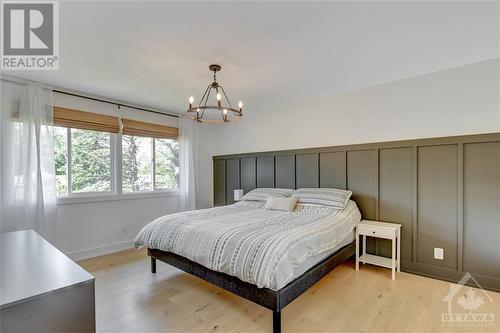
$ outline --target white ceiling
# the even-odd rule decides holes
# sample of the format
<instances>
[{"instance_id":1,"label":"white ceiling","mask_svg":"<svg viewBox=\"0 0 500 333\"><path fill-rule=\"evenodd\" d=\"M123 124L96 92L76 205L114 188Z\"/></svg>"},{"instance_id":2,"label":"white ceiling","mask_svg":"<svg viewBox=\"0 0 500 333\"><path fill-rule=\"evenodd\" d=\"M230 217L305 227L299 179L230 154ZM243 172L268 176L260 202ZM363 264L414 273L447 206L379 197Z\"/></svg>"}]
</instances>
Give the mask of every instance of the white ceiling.
<instances>
[{"instance_id":1,"label":"white ceiling","mask_svg":"<svg viewBox=\"0 0 500 333\"><path fill-rule=\"evenodd\" d=\"M175 112L183 112L190 94L199 97L212 77L207 68L210 63L219 63L223 67L219 79L234 102L243 99L248 112L263 112L280 105L280 100L299 101L346 91L494 58L499 56L499 2L323 2L319 3L261 2L202 3L182 2L60 2L60 71L14 72L10 74L49 83L66 88Z\"/></svg>"}]
</instances>

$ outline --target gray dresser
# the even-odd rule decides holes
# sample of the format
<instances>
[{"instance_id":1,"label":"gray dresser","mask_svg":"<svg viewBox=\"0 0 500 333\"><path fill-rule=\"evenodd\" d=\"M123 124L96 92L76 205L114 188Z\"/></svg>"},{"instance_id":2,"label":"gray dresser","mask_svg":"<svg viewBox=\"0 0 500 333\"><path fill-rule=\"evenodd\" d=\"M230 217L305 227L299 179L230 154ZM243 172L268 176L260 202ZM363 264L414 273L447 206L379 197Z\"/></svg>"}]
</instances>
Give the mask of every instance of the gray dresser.
<instances>
[{"instance_id":1,"label":"gray dresser","mask_svg":"<svg viewBox=\"0 0 500 333\"><path fill-rule=\"evenodd\" d=\"M32 230L1 233L0 242L0 328L1 333L14 332L95 332L95 286L94 277Z\"/></svg>"}]
</instances>

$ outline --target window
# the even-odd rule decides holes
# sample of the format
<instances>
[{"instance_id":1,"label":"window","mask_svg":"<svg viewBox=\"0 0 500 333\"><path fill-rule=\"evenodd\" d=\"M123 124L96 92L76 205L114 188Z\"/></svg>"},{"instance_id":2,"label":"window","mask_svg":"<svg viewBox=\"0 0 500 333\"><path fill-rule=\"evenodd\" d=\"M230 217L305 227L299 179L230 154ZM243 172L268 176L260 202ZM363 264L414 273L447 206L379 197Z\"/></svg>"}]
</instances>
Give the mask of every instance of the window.
<instances>
[{"instance_id":1,"label":"window","mask_svg":"<svg viewBox=\"0 0 500 333\"><path fill-rule=\"evenodd\" d=\"M54 147L54 160L55 164L56 184L57 195L60 196L68 194L68 156L67 129L60 127L54 127L53 129L54 137L53 141Z\"/></svg>"},{"instance_id":2,"label":"window","mask_svg":"<svg viewBox=\"0 0 500 333\"><path fill-rule=\"evenodd\" d=\"M179 187L179 148L177 140L169 139L155 139L155 187L158 189L175 189Z\"/></svg>"},{"instance_id":3,"label":"window","mask_svg":"<svg viewBox=\"0 0 500 333\"><path fill-rule=\"evenodd\" d=\"M71 141L71 157L69 165L69 169L71 172L71 191L74 193L91 192L111 192L111 134L106 132L76 129L70 129Z\"/></svg>"},{"instance_id":4,"label":"window","mask_svg":"<svg viewBox=\"0 0 500 333\"><path fill-rule=\"evenodd\" d=\"M54 108L54 146L57 193L59 197L72 197L84 195L99 194L117 195L135 193L170 191L178 189L179 185L179 148L177 138L178 134L177 128L126 119L122 119L123 129L123 134L119 133L120 125L119 118L68 109Z\"/></svg>"},{"instance_id":5,"label":"window","mask_svg":"<svg viewBox=\"0 0 500 333\"><path fill-rule=\"evenodd\" d=\"M60 196L75 193L111 193L112 189L112 172L111 155L112 149L111 140L112 134L107 132L70 128L54 127L54 145L57 194Z\"/></svg>"},{"instance_id":6,"label":"window","mask_svg":"<svg viewBox=\"0 0 500 333\"><path fill-rule=\"evenodd\" d=\"M177 189L179 182L178 149L178 140L122 135L122 184L123 192L133 192Z\"/></svg>"}]
</instances>

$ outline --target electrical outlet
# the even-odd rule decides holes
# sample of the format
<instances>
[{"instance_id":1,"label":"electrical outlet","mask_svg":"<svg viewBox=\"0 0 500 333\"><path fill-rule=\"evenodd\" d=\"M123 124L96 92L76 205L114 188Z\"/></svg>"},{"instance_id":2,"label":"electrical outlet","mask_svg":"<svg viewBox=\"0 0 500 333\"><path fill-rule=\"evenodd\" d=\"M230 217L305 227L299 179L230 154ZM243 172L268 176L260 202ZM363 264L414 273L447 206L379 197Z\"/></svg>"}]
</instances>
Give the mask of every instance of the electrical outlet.
<instances>
[{"instance_id":1,"label":"electrical outlet","mask_svg":"<svg viewBox=\"0 0 500 333\"><path fill-rule=\"evenodd\" d=\"M443 260L444 260L444 252L443 248L434 248L434 259Z\"/></svg>"}]
</instances>

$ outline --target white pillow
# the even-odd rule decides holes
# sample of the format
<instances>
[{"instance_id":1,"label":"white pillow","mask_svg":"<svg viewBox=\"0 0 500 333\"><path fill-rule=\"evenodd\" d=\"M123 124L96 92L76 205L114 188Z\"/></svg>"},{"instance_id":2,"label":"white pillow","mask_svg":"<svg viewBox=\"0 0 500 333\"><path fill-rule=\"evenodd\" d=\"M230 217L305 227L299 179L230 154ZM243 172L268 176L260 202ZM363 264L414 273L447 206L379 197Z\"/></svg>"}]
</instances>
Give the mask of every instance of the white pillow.
<instances>
[{"instance_id":1,"label":"white pillow","mask_svg":"<svg viewBox=\"0 0 500 333\"><path fill-rule=\"evenodd\" d=\"M303 188L296 190L292 196L298 198L298 203L303 204L319 205L328 206L334 207L340 209L344 209L344 208L352 194L351 190L344 190L329 188Z\"/></svg>"},{"instance_id":2,"label":"white pillow","mask_svg":"<svg viewBox=\"0 0 500 333\"><path fill-rule=\"evenodd\" d=\"M297 203L298 199L295 197L276 197L272 196L268 198L268 199L265 206L265 209L271 210L288 211L292 211L295 207Z\"/></svg>"},{"instance_id":3,"label":"white pillow","mask_svg":"<svg viewBox=\"0 0 500 333\"><path fill-rule=\"evenodd\" d=\"M257 188L252 190L243 196L239 201L267 201L269 197L290 197L294 191L293 189L273 188Z\"/></svg>"}]
</instances>

